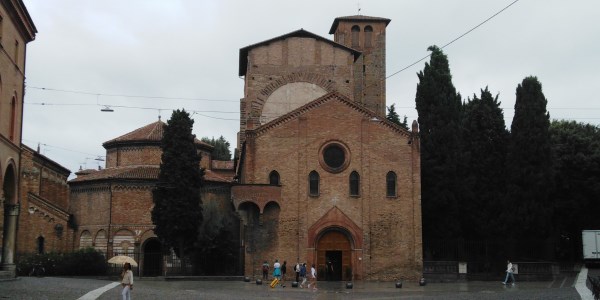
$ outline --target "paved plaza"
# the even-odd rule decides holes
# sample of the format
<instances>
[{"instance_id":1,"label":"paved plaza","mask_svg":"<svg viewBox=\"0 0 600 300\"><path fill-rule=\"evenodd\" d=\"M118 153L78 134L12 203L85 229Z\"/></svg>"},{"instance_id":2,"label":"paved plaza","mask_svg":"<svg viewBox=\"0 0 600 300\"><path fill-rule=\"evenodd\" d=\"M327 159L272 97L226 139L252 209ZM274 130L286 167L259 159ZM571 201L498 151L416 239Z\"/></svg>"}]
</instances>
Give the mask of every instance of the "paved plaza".
<instances>
[{"instance_id":1,"label":"paved plaza","mask_svg":"<svg viewBox=\"0 0 600 300\"><path fill-rule=\"evenodd\" d=\"M538 282L521 282L512 288L501 284L501 279L495 282L430 283L423 287L414 282L404 282L402 288L396 288L393 282L366 283L356 282L353 289L346 289L344 282L319 282L317 291L290 287L289 281L285 288L278 287L273 289L266 284L258 285L240 281L168 281L153 279L137 279L132 294L133 299L283 299L448 299L581 299L575 287L575 278L562 278L554 281ZM107 286L115 281L97 279L46 277L41 278L21 277L16 280L0 282L0 299L120 299L120 286ZM109 288L104 293L82 298L85 294L103 287Z\"/></svg>"}]
</instances>

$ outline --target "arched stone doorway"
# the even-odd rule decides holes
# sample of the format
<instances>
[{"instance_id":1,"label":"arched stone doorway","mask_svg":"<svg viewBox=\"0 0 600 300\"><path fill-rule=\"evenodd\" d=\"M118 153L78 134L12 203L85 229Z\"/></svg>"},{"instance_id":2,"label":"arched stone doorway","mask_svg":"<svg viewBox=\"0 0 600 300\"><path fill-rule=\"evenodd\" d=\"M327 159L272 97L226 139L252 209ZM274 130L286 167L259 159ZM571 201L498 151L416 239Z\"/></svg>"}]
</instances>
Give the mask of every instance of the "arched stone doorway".
<instances>
[{"instance_id":1,"label":"arched stone doorway","mask_svg":"<svg viewBox=\"0 0 600 300\"><path fill-rule=\"evenodd\" d=\"M162 249L161 244L157 238L150 238L144 243L143 250L142 276L146 276L150 277L159 276L162 274L162 265L163 260Z\"/></svg>"},{"instance_id":2,"label":"arched stone doorway","mask_svg":"<svg viewBox=\"0 0 600 300\"><path fill-rule=\"evenodd\" d=\"M341 228L331 228L326 230L320 235L316 244L316 257L317 271L319 280L335 281L348 280L352 280L352 243L348 232Z\"/></svg>"},{"instance_id":3,"label":"arched stone doorway","mask_svg":"<svg viewBox=\"0 0 600 300\"><path fill-rule=\"evenodd\" d=\"M3 199L2 226L3 224L1 262L3 270L8 270L13 272L15 268L14 261L16 235L17 227L17 220L19 212L17 189L17 182L15 166L12 160L8 165L6 170L2 177L2 190L0 194Z\"/></svg>"}]
</instances>

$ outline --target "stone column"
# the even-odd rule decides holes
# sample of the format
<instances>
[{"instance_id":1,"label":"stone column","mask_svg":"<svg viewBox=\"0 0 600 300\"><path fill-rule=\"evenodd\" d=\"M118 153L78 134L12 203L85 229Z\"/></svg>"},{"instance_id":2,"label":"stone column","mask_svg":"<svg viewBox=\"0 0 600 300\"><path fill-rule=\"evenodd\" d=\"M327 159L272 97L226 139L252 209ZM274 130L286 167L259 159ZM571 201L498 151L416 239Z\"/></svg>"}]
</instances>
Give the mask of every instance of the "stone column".
<instances>
[{"instance_id":1,"label":"stone column","mask_svg":"<svg viewBox=\"0 0 600 300\"><path fill-rule=\"evenodd\" d=\"M19 204L5 204L4 208L5 210L4 233L3 247L2 258L2 270L10 271L14 273L16 267L14 263L14 257L16 242L17 219L19 214Z\"/></svg>"}]
</instances>

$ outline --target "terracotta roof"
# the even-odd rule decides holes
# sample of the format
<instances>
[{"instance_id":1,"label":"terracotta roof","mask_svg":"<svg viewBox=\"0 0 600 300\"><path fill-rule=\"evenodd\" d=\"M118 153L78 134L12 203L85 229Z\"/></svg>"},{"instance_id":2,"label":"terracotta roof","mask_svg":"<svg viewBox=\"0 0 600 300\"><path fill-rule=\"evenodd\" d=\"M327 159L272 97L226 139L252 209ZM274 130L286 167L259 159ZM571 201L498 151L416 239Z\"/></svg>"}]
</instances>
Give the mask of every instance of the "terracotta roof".
<instances>
[{"instance_id":1,"label":"terracotta roof","mask_svg":"<svg viewBox=\"0 0 600 300\"><path fill-rule=\"evenodd\" d=\"M234 161L226 161L216 160L212 160L211 165L211 169L214 170L216 169L221 170L233 170L234 168Z\"/></svg>"},{"instance_id":2,"label":"terracotta roof","mask_svg":"<svg viewBox=\"0 0 600 300\"><path fill-rule=\"evenodd\" d=\"M160 144L162 138L164 134L164 126L167 124L160 120L159 121L152 123L137 129L114 139L104 142L103 145L106 148L111 146L115 144L124 144L132 142L149 142L157 144ZM213 146L200 140L195 139L195 143L211 149L214 148Z\"/></svg>"},{"instance_id":3,"label":"terracotta roof","mask_svg":"<svg viewBox=\"0 0 600 300\"><path fill-rule=\"evenodd\" d=\"M335 47L341 48L346 50L353 54L355 61L361 54L361 52L321 36L315 34L310 32L303 29L301 29L273 38L254 44L245 47L240 49L239 64L239 76L242 76L246 75L248 60L248 52L252 49L261 46L267 45L273 42L280 40L284 40L291 37L298 37L313 38L317 40L323 41L332 45Z\"/></svg>"},{"instance_id":4,"label":"terracotta roof","mask_svg":"<svg viewBox=\"0 0 600 300\"><path fill-rule=\"evenodd\" d=\"M375 17L360 15L356 15L352 16L347 16L339 17L335 18L333 23L329 32L329 34L334 34L338 26L340 21L369 21L373 22L374 21L378 21L385 22L387 27L387 25L391 22L391 19L383 18L379 17Z\"/></svg>"},{"instance_id":5,"label":"terracotta roof","mask_svg":"<svg viewBox=\"0 0 600 300\"><path fill-rule=\"evenodd\" d=\"M156 165L139 165L137 166L128 166L104 169L95 171L85 175L81 175L69 182L72 183L77 183L97 180L118 179L132 179L153 180L157 180L159 175L160 166ZM224 174L218 174L210 170L205 170L204 180L214 182L233 182L233 178L234 172L231 177Z\"/></svg>"},{"instance_id":6,"label":"terracotta roof","mask_svg":"<svg viewBox=\"0 0 600 300\"><path fill-rule=\"evenodd\" d=\"M69 182L80 182L96 180L111 179L158 179L159 169L160 171L160 166L156 165L145 165L141 166L126 166L113 168L109 168L95 171L90 173L86 175L81 175Z\"/></svg>"},{"instance_id":7,"label":"terracotta roof","mask_svg":"<svg viewBox=\"0 0 600 300\"><path fill-rule=\"evenodd\" d=\"M224 176L224 174L216 174L218 173L211 171L213 170L205 170L204 179L205 181L216 182L229 182L227 183L233 182L233 177ZM236 175L233 172L232 175Z\"/></svg>"}]
</instances>

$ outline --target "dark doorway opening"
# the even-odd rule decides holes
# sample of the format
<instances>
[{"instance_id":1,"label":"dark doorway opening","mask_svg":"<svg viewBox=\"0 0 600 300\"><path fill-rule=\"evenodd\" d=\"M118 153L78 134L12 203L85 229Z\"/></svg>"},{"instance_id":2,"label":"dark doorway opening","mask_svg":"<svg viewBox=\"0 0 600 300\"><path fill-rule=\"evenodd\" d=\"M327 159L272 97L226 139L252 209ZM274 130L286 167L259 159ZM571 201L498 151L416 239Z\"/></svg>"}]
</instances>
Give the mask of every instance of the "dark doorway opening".
<instances>
[{"instance_id":1,"label":"dark doorway opening","mask_svg":"<svg viewBox=\"0 0 600 300\"><path fill-rule=\"evenodd\" d=\"M326 251L326 275L326 281L342 281L342 251Z\"/></svg>"},{"instance_id":2,"label":"dark doorway opening","mask_svg":"<svg viewBox=\"0 0 600 300\"><path fill-rule=\"evenodd\" d=\"M162 255L161 246L160 242L156 239L151 239L146 242L144 247L143 268L143 276L160 276L162 272Z\"/></svg>"}]
</instances>

